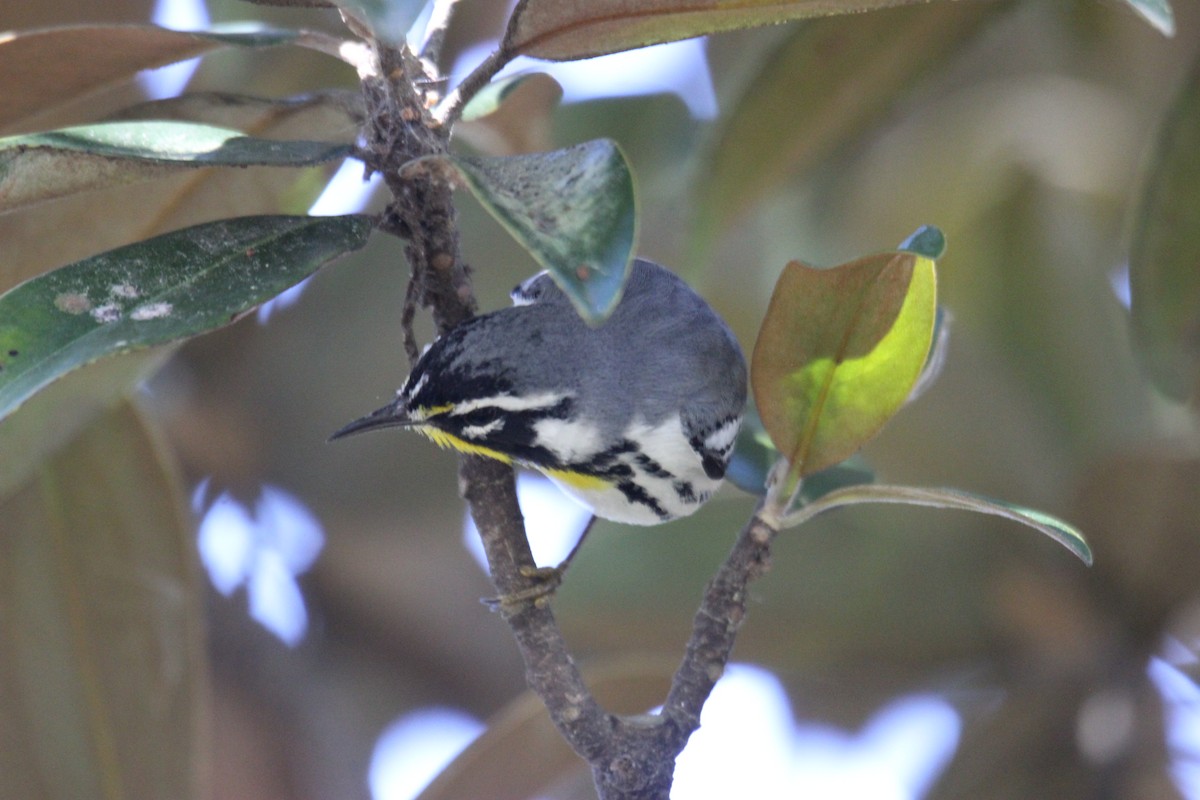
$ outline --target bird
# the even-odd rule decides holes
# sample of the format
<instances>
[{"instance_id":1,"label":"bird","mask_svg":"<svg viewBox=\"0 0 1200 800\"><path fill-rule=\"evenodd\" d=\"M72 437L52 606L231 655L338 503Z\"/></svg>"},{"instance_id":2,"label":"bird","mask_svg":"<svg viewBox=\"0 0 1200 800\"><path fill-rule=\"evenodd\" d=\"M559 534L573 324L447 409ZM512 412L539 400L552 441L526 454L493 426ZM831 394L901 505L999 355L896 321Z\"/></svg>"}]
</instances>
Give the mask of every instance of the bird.
<instances>
[{"instance_id":1,"label":"bird","mask_svg":"<svg viewBox=\"0 0 1200 800\"><path fill-rule=\"evenodd\" d=\"M597 327L587 324L547 271L533 276L512 289L513 305L472 318L436 338L418 360L391 403L338 429L330 440L372 430L396 427L413 429L443 447L537 469L598 517L631 525L654 525L692 514L721 486L747 405L747 366L733 332L705 300L670 270L647 259L634 259L621 297L610 316Z\"/></svg>"}]
</instances>

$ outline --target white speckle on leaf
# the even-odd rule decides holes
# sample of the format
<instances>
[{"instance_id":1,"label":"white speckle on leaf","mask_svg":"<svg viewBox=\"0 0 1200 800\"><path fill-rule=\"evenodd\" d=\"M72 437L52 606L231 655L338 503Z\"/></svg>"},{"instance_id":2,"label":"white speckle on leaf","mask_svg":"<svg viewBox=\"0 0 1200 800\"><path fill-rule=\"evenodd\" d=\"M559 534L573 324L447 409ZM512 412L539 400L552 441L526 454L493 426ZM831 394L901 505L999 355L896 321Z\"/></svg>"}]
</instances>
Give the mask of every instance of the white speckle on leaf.
<instances>
[{"instance_id":1,"label":"white speckle on leaf","mask_svg":"<svg viewBox=\"0 0 1200 800\"><path fill-rule=\"evenodd\" d=\"M131 319L138 321L143 321L165 317L172 313L173 309L172 304L165 302L156 302L143 305L135 309L131 314Z\"/></svg>"},{"instance_id":2,"label":"white speckle on leaf","mask_svg":"<svg viewBox=\"0 0 1200 800\"><path fill-rule=\"evenodd\" d=\"M65 292L55 296L54 303L59 310L70 314L77 315L85 312L91 309L91 303L86 294L74 292Z\"/></svg>"},{"instance_id":3,"label":"white speckle on leaf","mask_svg":"<svg viewBox=\"0 0 1200 800\"><path fill-rule=\"evenodd\" d=\"M121 309L119 305L113 303L109 303L91 310L91 314L94 320L99 323L109 323L117 321L121 316Z\"/></svg>"},{"instance_id":4,"label":"white speckle on leaf","mask_svg":"<svg viewBox=\"0 0 1200 800\"><path fill-rule=\"evenodd\" d=\"M133 299L140 296L140 292L137 287L129 284L116 284L110 287L110 294L114 297L129 299Z\"/></svg>"}]
</instances>

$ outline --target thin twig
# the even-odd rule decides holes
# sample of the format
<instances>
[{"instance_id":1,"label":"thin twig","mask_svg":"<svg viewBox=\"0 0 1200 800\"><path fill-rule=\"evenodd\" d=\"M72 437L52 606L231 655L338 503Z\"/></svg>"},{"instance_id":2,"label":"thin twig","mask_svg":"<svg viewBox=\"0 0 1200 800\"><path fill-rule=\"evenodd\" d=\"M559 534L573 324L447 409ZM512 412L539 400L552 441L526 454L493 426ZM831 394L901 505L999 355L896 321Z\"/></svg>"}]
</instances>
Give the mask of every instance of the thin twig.
<instances>
[{"instance_id":1,"label":"thin twig","mask_svg":"<svg viewBox=\"0 0 1200 800\"><path fill-rule=\"evenodd\" d=\"M511 54L502 47L491 53L439 103L433 112L433 118L444 126L450 126L459 118L466 103L502 69L511 59Z\"/></svg>"},{"instance_id":2,"label":"thin twig","mask_svg":"<svg viewBox=\"0 0 1200 800\"><path fill-rule=\"evenodd\" d=\"M511 467L490 459L464 455L459 462L463 496L468 502L483 543L493 583L500 596L500 608L515 637L526 666L526 682L542 699L553 721L572 748L590 763L603 760L612 732L612 721L592 696L571 656L548 603L537 600L505 603L505 599L522 595L535 596L536 566L525 535L524 522L516 498L514 476Z\"/></svg>"},{"instance_id":3,"label":"thin twig","mask_svg":"<svg viewBox=\"0 0 1200 800\"><path fill-rule=\"evenodd\" d=\"M685 655L674 677L662 714L672 722L680 737L680 749L699 725L700 712L730 659L737 632L745 618L748 583L766 573L769 568L771 542L780 530L764 519L762 504L745 525L727 558L707 585L702 602L693 619L693 629Z\"/></svg>"}]
</instances>

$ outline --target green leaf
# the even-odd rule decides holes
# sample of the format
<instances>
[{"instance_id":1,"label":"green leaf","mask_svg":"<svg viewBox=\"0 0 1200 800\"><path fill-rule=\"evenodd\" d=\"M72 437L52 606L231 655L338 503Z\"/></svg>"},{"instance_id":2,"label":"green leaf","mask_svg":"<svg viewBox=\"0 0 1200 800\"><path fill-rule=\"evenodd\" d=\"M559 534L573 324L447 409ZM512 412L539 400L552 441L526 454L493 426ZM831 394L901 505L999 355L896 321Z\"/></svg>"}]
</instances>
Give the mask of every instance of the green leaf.
<instances>
[{"instance_id":1,"label":"green leaf","mask_svg":"<svg viewBox=\"0 0 1200 800\"><path fill-rule=\"evenodd\" d=\"M1050 515L1036 510L955 489L941 488L924 488L876 484L863 484L833 491L786 517L783 523L789 527L796 526L819 514L834 508L867 503L888 503L965 510L1003 517L1021 523L1037 530L1067 548L1090 567L1093 559L1091 550L1081 532L1069 524Z\"/></svg>"},{"instance_id":2,"label":"green leaf","mask_svg":"<svg viewBox=\"0 0 1200 800\"><path fill-rule=\"evenodd\" d=\"M1195 63L1159 134L1143 194L1135 219L1130 258L1131 307L1134 339L1143 363L1155 385L1166 395L1181 401L1200 395L1200 158L1200 58Z\"/></svg>"},{"instance_id":3,"label":"green leaf","mask_svg":"<svg viewBox=\"0 0 1200 800\"><path fill-rule=\"evenodd\" d=\"M1173 11L1168 0L1124 0L1130 7L1150 24L1166 36L1173 37L1175 32L1175 23Z\"/></svg>"},{"instance_id":4,"label":"green leaf","mask_svg":"<svg viewBox=\"0 0 1200 800\"><path fill-rule=\"evenodd\" d=\"M332 0L332 4L362 22L379 39L393 46L399 46L405 43L406 35L426 4L426 0Z\"/></svg>"},{"instance_id":5,"label":"green leaf","mask_svg":"<svg viewBox=\"0 0 1200 800\"><path fill-rule=\"evenodd\" d=\"M788 458L794 478L806 476L846 459L877 433L910 395L929 353L936 314L936 283L934 262L911 253L895 252L874 255L826 271L795 262L788 263L777 284L753 352L751 378L759 414L776 447Z\"/></svg>"},{"instance_id":6,"label":"green leaf","mask_svg":"<svg viewBox=\"0 0 1200 800\"><path fill-rule=\"evenodd\" d=\"M350 144L328 142L271 140L249 137L236 130L188 122L166 121L138 121L101 123L0 139L0 213L69 194L110 185L158 177L177 170L213 166L312 166L350 154Z\"/></svg>"},{"instance_id":7,"label":"green leaf","mask_svg":"<svg viewBox=\"0 0 1200 800\"><path fill-rule=\"evenodd\" d=\"M946 248L946 240L942 231L934 225L923 225L901 243L898 249L904 251L910 252L922 257L936 261L942 256Z\"/></svg>"},{"instance_id":8,"label":"green leaf","mask_svg":"<svg viewBox=\"0 0 1200 800\"><path fill-rule=\"evenodd\" d=\"M5 796L45 800L152 797L199 800L203 783L198 759L206 748L202 724L211 705L207 696L202 597L178 483L162 461L159 444L126 403L104 415L39 469L35 478L0 504L0 608L4 608L0 655L0 718L4 719L0 763Z\"/></svg>"},{"instance_id":9,"label":"green leaf","mask_svg":"<svg viewBox=\"0 0 1200 800\"><path fill-rule=\"evenodd\" d=\"M131 78L139 71L158 67L197 56L223 46L263 47L287 43L295 40L299 32L265 28L202 32L181 32L149 25L80 25L7 33L0 37L0 130L34 114L45 111Z\"/></svg>"},{"instance_id":10,"label":"green leaf","mask_svg":"<svg viewBox=\"0 0 1200 800\"><path fill-rule=\"evenodd\" d=\"M721 116L698 181L693 232L693 254L709 252L711 242L789 177L829 160L830 155L876 129L872 126L920 79L964 49L996 14L1012 7L1004 3L943 3L863 15L815 20L794 27L794 32L766 55L746 89Z\"/></svg>"},{"instance_id":11,"label":"green leaf","mask_svg":"<svg viewBox=\"0 0 1200 800\"><path fill-rule=\"evenodd\" d=\"M64 373L104 356L182 339L221 327L309 275L327 261L364 245L372 227L370 217L356 215L339 217L244 217L199 225L103 253L31 279L0 296L0 420L34 393Z\"/></svg>"},{"instance_id":12,"label":"green leaf","mask_svg":"<svg viewBox=\"0 0 1200 800\"><path fill-rule=\"evenodd\" d=\"M618 303L634 252L637 226L633 177L624 155L614 141L599 139L552 152L499 158L448 157L446 162L459 172L477 199L550 274L589 324L600 324Z\"/></svg>"}]
</instances>

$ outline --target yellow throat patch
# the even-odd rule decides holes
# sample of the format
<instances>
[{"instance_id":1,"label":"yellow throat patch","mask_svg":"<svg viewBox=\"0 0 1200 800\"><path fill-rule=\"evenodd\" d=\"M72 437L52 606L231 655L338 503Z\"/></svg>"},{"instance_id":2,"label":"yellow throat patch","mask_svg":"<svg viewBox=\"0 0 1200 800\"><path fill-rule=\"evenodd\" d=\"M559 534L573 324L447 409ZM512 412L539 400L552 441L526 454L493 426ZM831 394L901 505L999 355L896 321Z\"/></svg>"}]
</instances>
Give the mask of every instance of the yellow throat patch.
<instances>
[{"instance_id":1,"label":"yellow throat patch","mask_svg":"<svg viewBox=\"0 0 1200 800\"><path fill-rule=\"evenodd\" d=\"M415 430L428 438L440 447L454 450L463 453L488 457L509 464L513 463L511 457L496 450L467 441L440 429L426 425L416 426Z\"/></svg>"},{"instance_id":2,"label":"yellow throat patch","mask_svg":"<svg viewBox=\"0 0 1200 800\"><path fill-rule=\"evenodd\" d=\"M438 428L427 425L415 426L415 430L428 438L440 447L454 450L458 452L486 457L508 464L514 463L512 457L494 449L468 441ZM579 491L600 491L611 487L611 482L600 477L566 469L553 469L536 467L545 475Z\"/></svg>"}]
</instances>

